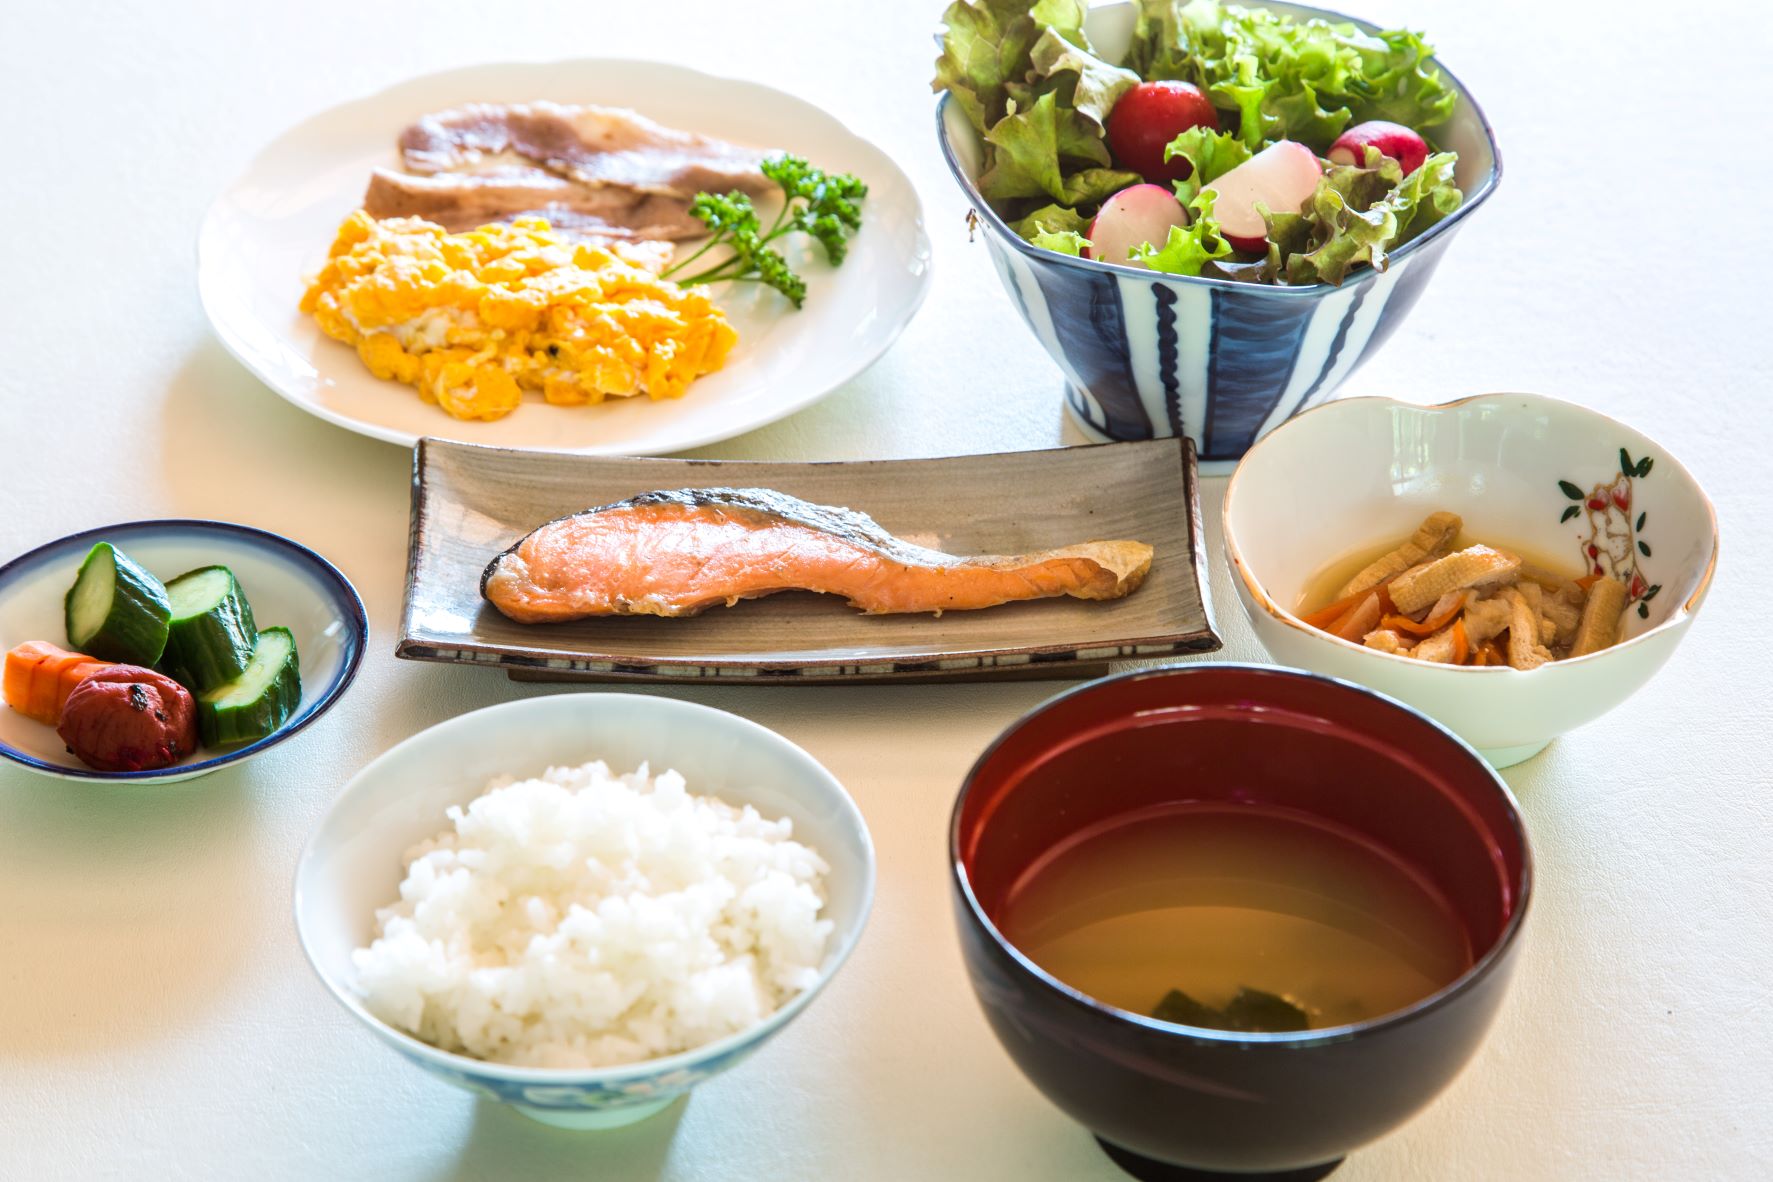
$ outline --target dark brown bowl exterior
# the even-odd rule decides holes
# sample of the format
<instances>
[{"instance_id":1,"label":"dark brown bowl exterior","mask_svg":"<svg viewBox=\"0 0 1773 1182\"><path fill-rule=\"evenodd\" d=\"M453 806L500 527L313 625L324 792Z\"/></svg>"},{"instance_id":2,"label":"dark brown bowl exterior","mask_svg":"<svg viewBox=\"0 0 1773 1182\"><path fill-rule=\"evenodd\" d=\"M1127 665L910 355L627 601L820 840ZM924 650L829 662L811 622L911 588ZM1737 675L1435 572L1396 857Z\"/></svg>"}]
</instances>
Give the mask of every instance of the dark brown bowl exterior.
<instances>
[{"instance_id":1,"label":"dark brown bowl exterior","mask_svg":"<svg viewBox=\"0 0 1773 1182\"><path fill-rule=\"evenodd\" d=\"M1156 1161L1206 1170L1278 1172L1330 1162L1396 1127L1438 1095L1476 1051L1504 996L1530 891L1531 869L1524 828L1508 789L1476 753L1443 728L1399 703L1344 682L1284 669L1213 664L1140 672L1094 682L1055 699L1017 723L975 765L957 799L951 832L956 912L967 971L987 1019L1018 1067L1051 1101L1104 1140ZM1160 802L1238 799L1305 809L1351 825L1413 863L1442 889L1465 924L1477 959L1460 979L1408 1009L1352 1026L1287 1034L1247 1035L1178 1026L1115 1009L1067 987L1030 962L1005 939L992 920L1017 875L1059 836L1105 818Z\"/></svg>"}]
</instances>

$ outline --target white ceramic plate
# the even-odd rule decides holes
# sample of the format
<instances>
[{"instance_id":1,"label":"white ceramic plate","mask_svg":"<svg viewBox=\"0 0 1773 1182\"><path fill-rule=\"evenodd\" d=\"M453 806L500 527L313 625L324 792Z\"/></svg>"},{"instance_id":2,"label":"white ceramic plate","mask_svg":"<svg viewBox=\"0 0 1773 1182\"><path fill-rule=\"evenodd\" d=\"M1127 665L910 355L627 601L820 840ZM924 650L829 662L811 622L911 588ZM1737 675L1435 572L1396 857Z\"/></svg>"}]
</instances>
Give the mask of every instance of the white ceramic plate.
<instances>
[{"instance_id":1,"label":"white ceramic plate","mask_svg":"<svg viewBox=\"0 0 1773 1182\"><path fill-rule=\"evenodd\" d=\"M877 359L914 315L929 286L930 249L915 188L888 156L816 107L772 88L655 62L586 59L562 62L482 65L424 76L314 116L275 139L210 208L198 241L199 290L205 310L222 344L277 393L307 412L361 434L409 446L423 435L497 446L620 455L657 455L722 440L782 418L827 394ZM398 167L396 136L418 116L471 101L512 102L538 100L628 106L664 124L751 145L789 150L828 170L852 172L869 184L863 224L842 267L832 269L812 253L789 257L809 285L806 305L796 312L773 291L756 284L724 285L713 290L741 337L724 370L698 380L681 400L620 399L589 407L555 407L531 397L499 422L461 422L419 399L411 388L371 377L351 348L325 337L297 308L307 277L320 266L343 218L358 207L373 166Z\"/></svg>"},{"instance_id":2,"label":"white ceramic plate","mask_svg":"<svg viewBox=\"0 0 1773 1182\"><path fill-rule=\"evenodd\" d=\"M353 680L367 643L367 623L362 603L348 580L325 559L293 541L252 527L205 520L162 520L126 523L84 531L41 546L0 567L0 649L35 639L66 645L63 599L89 549L96 542L109 541L163 581L205 564L225 564L235 572L260 626L288 626L297 643L303 696L294 716L272 735L251 744L227 749L201 748L181 764L159 770L103 772L86 767L68 751L54 729L0 705L0 756L46 775L68 780L161 783L190 779L253 757L304 728L339 699Z\"/></svg>"}]
</instances>

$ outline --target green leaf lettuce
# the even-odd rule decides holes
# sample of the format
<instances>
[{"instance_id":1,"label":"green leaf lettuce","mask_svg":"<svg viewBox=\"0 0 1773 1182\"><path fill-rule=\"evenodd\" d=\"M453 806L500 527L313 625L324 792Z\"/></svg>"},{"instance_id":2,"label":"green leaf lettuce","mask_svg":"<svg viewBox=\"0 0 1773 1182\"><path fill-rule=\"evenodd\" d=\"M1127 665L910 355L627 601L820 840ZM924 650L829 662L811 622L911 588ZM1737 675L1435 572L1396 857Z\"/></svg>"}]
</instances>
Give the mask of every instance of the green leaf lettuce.
<instances>
[{"instance_id":1,"label":"green leaf lettuce","mask_svg":"<svg viewBox=\"0 0 1773 1182\"><path fill-rule=\"evenodd\" d=\"M1173 183L1177 198L1184 206L1193 201L1202 187L1251 158L1252 153L1235 135L1198 125L1179 135L1165 149L1163 159L1167 162L1181 156L1190 163L1192 171L1189 178Z\"/></svg>"},{"instance_id":2,"label":"green leaf lettuce","mask_svg":"<svg viewBox=\"0 0 1773 1182\"><path fill-rule=\"evenodd\" d=\"M1348 124L1384 118L1421 130L1444 123L1451 115L1457 96L1431 61L1432 50L1419 34L1402 29L1367 34L1351 23L1313 19L1300 21L1274 12L1211 0L1142 0L1128 65L1147 78L1171 78L1194 82L1219 108L1237 113L1237 134L1252 151L1283 137L1300 141L1322 154Z\"/></svg>"},{"instance_id":3,"label":"green leaf lettuce","mask_svg":"<svg viewBox=\"0 0 1773 1182\"><path fill-rule=\"evenodd\" d=\"M1049 204L1010 224L1010 228L1023 238L1032 241L1035 235L1042 233L1054 234L1068 232L1084 233L1090 221L1071 208Z\"/></svg>"},{"instance_id":4,"label":"green leaf lettuce","mask_svg":"<svg viewBox=\"0 0 1773 1182\"><path fill-rule=\"evenodd\" d=\"M1091 244L1080 233L1069 231L1038 232L1030 238L1030 242L1037 247L1076 257L1081 255L1082 250Z\"/></svg>"},{"instance_id":5,"label":"green leaf lettuce","mask_svg":"<svg viewBox=\"0 0 1773 1182\"><path fill-rule=\"evenodd\" d=\"M1076 76L1070 83L1070 105L1092 123L1099 133L1104 127L1109 113L1124 93L1140 82L1138 75L1105 62L1062 36L1050 26L1043 31L1031 51L1030 60L1033 72L1044 80L1067 74Z\"/></svg>"},{"instance_id":6,"label":"green leaf lettuce","mask_svg":"<svg viewBox=\"0 0 1773 1182\"><path fill-rule=\"evenodd\" d=\"M1171 226L1166 243L1160 247L1150 243L1143 244L1132 252L1131 258L1151 270L1176 275L1199 276L1207 263L1230 255L1233 249L1224 238L1212 211L1215 194L1209 190L1202 193L1190 204L1191 222L1187 227Z\"/></svg>"},{"instance_id":7,"label":"green leaf lettuce","mask_svg":"<svg viewBox=\"0 0 1773 1182\"><path fill-rule=\"evenodd\" d=\"M1119 189L1138 182L1138 175L1109 169L1110 157L1099 133L1079 111L1060 107L1055 92L1041 95L1027 110L1012 109L986 133L986 141L993 149L991 166L977 180L981 194L992 201L1020 198L1048 198L1057 203L1072 206L1099 202ZM1068 177L1061 157L1083 166Z\"/></svg>"},{"instance_id":8,"label":"green leaf lettuce","mask_svg":"<svg viewBox=\"0 0 1773 1182\"><path fill-rule=\"evenodd\" d=\"M1339 284L1353 267L1363 263L1383 271L1388 265L1390 252L1414 238L1459 207L1463 197L1454 180L1455 154L1437 152L1406 177L1396 161L1369 153L1371 167L1331 166L1301 213L1265 213L1272 256L1278 251L1286 282L1295 285L1318 283Z\"/></svg>"}]
</instances>

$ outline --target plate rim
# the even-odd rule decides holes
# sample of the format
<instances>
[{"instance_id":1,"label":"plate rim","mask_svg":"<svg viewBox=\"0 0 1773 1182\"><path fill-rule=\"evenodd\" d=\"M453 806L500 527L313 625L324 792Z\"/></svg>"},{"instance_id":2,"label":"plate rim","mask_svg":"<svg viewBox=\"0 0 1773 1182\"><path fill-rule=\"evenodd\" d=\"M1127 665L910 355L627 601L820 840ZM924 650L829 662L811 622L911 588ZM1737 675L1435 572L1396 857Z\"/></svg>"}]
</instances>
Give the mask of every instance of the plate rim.
<instances>
[{"instance_id":1,"label":"plate rim","mask_svg":"<svg viewBox=\"0 0 1773 1182\"><path fill-rule=\"evenodd\" d=\"M108 536L130 531L190 529L238 535L288 554L297 562L312 569L332 587L354 640L339 673L307 714L263 738L211 758L166 768L108 772L96 769L51 763L0 740L0 756L31 770L61 779L86 782L148 783L181 781L200 777L228 765L249 759L303 730L332 708L354 682L369 644L369 627L366 609L353 584L334 564L306 545L260 527L208 518L146 518L85 529L42 543L0 564L0 587L13 572L71 544L108 540Z\"/></svg>"},{"instance_id":2,"label":"plate rim","mask_svg":"<svg viewBox=\"0 0 1773 1182\"><path fill-rule=\"evenodd\" d=\"M725 441L778 422L825 399L872 367L897 341L924 306L933 283L934 254L920 192L893 156L828 110L790 91L753 79L712 73L693 66L647 58L608 55L526 59L513 58L462 65L410 75L312 111L284 126L260 146L211 199L198 226L194 247L197 297L212 336L232 358L265 387L298 410L355 434L410 448L429 436L363 421L284 389L259 364L217 311L219 296L211 292L212 239L224 202L257 170L264 158L287 139L321 119L348 108L372 104L405 87L451 75L515 69L577 69L611 63L668 70L718 84L748 87L790 100L873 152L899 178L908 197L914 237L912 257L922 266L906 270L914 275L914 291L899 316L890 321L876 349L836 368L847 371L829 386L788 402L743 425L693 432L665 447L646 445L644 450L603 451L594 444L578 447L482 445L463 440L447 440L471 446L504 446L509 450L603 457L660 457Z\"/></svg>"},{"instance_id":3,"label":"plate rim","mask_svg":"<svg viewBox=\"0 0 1773 1182\"><path fill-rule=\"evenodd\" d=\"M1191 439L1180 437L1000 451L974 456L937 456L814 461L677 459L666 457L583 457L592 460L628 460L723 467L818 467L891 466L917 461L975 459L1103 449L1174 448L1183 498L1188 561L1201 608L1201 628L1080 643L1035 644L951 650L925 656L885 655L869 659L818 657L709 660L704 657L649 655L639 662L619 654L582 652L568 656L554 651L472 640L445 645L413 635L419 557L427 527L429 490L426 473L430 450L470 449L524 456L528 450L425 437L413 448L407 562L403 583L400 624L394 655L402 659L556 675L563 681L602 680L667 684L798 684L926 679L959 680L1028 675L1028 669L1046 666L1056 676L1114 661L1219 651L1224 643L1214 628L1195 448Z\"/></svg>"}]
</instances>

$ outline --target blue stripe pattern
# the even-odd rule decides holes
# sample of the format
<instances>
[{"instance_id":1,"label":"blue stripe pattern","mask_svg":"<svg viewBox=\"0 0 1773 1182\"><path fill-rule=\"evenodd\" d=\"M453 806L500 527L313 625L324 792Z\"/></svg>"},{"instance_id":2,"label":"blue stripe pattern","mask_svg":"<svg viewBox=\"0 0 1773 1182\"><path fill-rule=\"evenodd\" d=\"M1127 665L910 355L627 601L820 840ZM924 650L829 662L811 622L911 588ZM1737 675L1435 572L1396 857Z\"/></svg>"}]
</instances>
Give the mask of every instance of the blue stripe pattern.
<instances>
[{"instance_id":1,"label":"blue stripe pattern","mask_svg":"<svg viewBox=\"0 0 1773 1182\"><path fill-rule=\"evenodd\" d=\"M1346 346L1349 333L1357 315L1363 306L1368 292L1368 287L1362 287L1354 291L1352 300L1337 329L1337 333L1319 373L1301 397L1291 413L1296 413L1311 405L1341 357Z\"/></svg>"},{"instance_id":2,"label":"blue stripe pattern","mask_svg":"<svg viewBox=\"0 0 1773 1182\"><path fill-rule=\"evenodd\" d=\"M1367 342L1366 350L1361 359L1363 361L1388 339L1417 302L1444 253L1448 240L1444 238L1419 250L1393 288L1381 312L1379 320Z\"/></svg>"},{"instance_id":3,"label":"blue stripe pattern","mask_svg":"<svg viewBox=\"0 0 1773 1182\"><path fill-rule=\"evenodd\" d=\"M1317 302L1305 300L1277 300L1254 287L1243 291L1223 290L1213 292L1214 316L1209 372L1208 416L1200 456L1205 459L1236 458L1253 443L1261 427L1284 394Z\"/></svg>"},{"instance_id":4,"label":"blue stripe pattern","mask_svg":"<svg viewBox=\"0 0 1773 1182\"><path fill-rule=\"evenodd\" d=\"M1178 298L1172 287L1158 283L1154 288L1158 340L1158 366L1164 392L1164 399L1171 436L1185 435L1185 425L1181 405L1180 383L1177 371L1179 361L1175 306Z\"/></svg>"},{"instance_id":5,"label":"blue stripe pattern","mask_svg":"<svg viewBox=\"0 0 1773 1182\"><path fill-rule=\"evenodd\" d=\"M1084 269L1062 256L1018 251L992 235L986 240L1016 308L1067 374L1066 404L1090 435L1123 441L1189 435L1203 460L1235 460L1257 441L1264 428L1326 399L1395 330L1425 288L1450 238L1427 243L1389 275L1364 269L1339 287L1292 289L1190 285L1188 281L1150 274L1137 277L1151 288L1151 303L1121 299L1127 273ZM1331 325L1317 316L1330 296L1345 297L1331 340L1324 342Z\"/></svg>"},{"instance_id":6,"label":"blue stripe pattern","mask_svg":"<svg viewBox=\"0 0 1773 1182\"><path fill-rule=\"evenodd\" d=\"M1112 275L1097 273L1074 273L1042 263L1033 269L1069 365L1100 405L1106 420L1106 432L1117 440L1148 440L1159 435L1137 394L1119 289Z\"/></svg>"}]
</instances>

